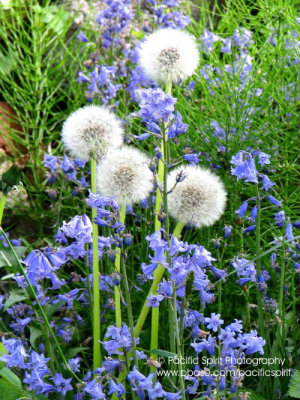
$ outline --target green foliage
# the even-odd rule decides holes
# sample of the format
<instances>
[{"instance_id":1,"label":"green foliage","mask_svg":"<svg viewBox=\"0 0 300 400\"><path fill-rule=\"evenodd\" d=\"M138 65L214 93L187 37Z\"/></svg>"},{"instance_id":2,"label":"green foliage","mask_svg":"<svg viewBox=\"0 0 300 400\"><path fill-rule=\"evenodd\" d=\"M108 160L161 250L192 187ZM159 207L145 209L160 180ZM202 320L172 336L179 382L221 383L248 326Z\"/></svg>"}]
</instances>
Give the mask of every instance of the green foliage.
<instances>
[{"instance_id":1,"label":"green foliage","mask_svg":"<svg viewBox=\"0 0 300 400\"><path fill-rule=\"evenodd\" d=\"M11 250L8 248L1 247L0 250L0 268L5 267L14 269L16 265L15 259L13 254ZM21 258L22 258L25 253L26 249L27 248L23 246L19 246L14 248L16 253L20 259Z\"/></svg>"},{"instance_id":2,"label":"green foliage","mask_svg":"<svg viewBox=\"0 0 300 400\"><path fill-rule=\"evenodd\" d=\"M7 102L16 113L16 121L22 128L22 133L13 129L9 131L10 140L18 144L13 150L17 152L30 152L31 158L24 180L25 186L31 201L33 218L40 216L45 198L43 191L43 177L42 162L43 153L52 142L58 138L60 126L66 115L82 104L82 92L75 82L80 63L85 56L84 51L79 51L76 36L77 32L72 31L72 18L62 5L58 6L51 4L50 0L40 1L30 0L23 3L17 0L12 7L4 10L0 9L0 100Z\"/></svg>"},{"instance_id":3,"label":"green foliage","mask_svg":"<svg viewBox=\"0 0 300 400\"><path fill-rule=\"evenodd\" d=\"M295 370L295 371L291 378L288 392L289 396L293 397L294 398L298 398L299 400L300 394L300 372L297 370Z\"/></svg>"},{"instance_id":4,"label":"green foliage","mask_svg":"<svg viewBox=\"0 0 300 400\"><path fill-rule=\"evenodd\" d=\"M4 311L5 310L10 307L14 304L28 299L28 296L25 290L26 289L22 289L19 288L11 290L11 291L8 298L5 303L4 307Z\"/></svg>"}]
</instances>

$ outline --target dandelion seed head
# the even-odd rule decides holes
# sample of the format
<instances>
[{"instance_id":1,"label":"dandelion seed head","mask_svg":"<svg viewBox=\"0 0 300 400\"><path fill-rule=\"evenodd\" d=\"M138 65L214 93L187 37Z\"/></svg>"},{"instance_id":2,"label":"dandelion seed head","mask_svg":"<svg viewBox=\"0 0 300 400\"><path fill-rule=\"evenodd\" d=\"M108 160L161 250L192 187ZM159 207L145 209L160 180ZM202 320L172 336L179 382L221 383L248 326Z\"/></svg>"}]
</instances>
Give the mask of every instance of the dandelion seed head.
<instances>
[{"instance_id":1,"label":"dandelion seed head","mask_svg":"<svg viewBox=\"0 0 300 400\"><path fill-rule=\"evenodd\" d=\"M98 192L107 197L113 196L119 205L131 205L140 201L148 197L153 188L153 175L149 169L150 159L143 153L137 149L127 146L123 146L122 148L110 151L105 158L103 158L97 167L97 188Z\"/></svg>"},{"instance_id":2,"label":"dandelion seed head","mask_svg":"<svg viewBox=\"0 0 300 400\"><path fill-rule=\"evenodd\" d=\"M156 31L147 37L145 41L141 45L139 53L139 58L140 64L148 78L156 82L163 83L169 82L171 81L176 82L180 79L184 79L192 75L196 70L199 60L199 54L195 40L190 34L178 29L165 28Z\"/></svg>"},{"instance_id":3,"label":"dandelion seed head","mask_svg":"<svg viewBox=\"0 0 300 400\"><path fill-rule=\"evenodd\" d=\"M123 131L121 123L113 113L107 109L100 106L90 105L78 109L69 116L65 122L62 129L62 140L66 149L70 154L74 158L87 161L92 157L99 159L103 157L107 153L110 148L120 147L123 143Z\"/></svg>"},{"instance_id":4,"label":"dandelion seed head","mask_svg":"<svg viewBox=\"0 0 300 400\"><path fill-rule=\"evenodd\" d=\"M182 222L186 225L192 225L196 227L209 226L218 220L223 213L226 201L226 192L222 182L219 177L212 173L208 170L197 166L190 165L177 168L171 171L168 177L168 191L170 191L168 198L168 207L170 215L175 218L178 222ZM179 175L185 178L177 180Z\"/></svg>"}]
</instances>

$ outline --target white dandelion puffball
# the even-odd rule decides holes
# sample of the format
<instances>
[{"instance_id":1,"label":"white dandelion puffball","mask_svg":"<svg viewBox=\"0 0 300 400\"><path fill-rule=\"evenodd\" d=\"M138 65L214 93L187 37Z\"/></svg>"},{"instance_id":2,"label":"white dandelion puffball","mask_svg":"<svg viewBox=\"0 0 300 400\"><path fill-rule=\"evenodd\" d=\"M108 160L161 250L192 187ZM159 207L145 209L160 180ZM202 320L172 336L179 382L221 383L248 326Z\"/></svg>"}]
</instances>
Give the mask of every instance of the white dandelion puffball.
<instances>
[{"instance_id":1,"label":"white dandelion puffball","mask_svg":"<svg viewBox=\"0 0 300 400\"><path fill-rule=\"evenodd\" d=\"M176 82L180 79L184 79L192 75L195 71L199 62L199 53L195 39L190 34L178 29L167 28L158 30L151 34L141 45L139 53L139 58L140 64L148 78L158 83Z\"/></svg>"},{"instance_id":2,"label":"white dandelion puffball","mask_svg":"<svg viewBox=\"0 0 300 400\"><path fill-rule=\"evenodd\" d=\"M147 198L153 187L153 175L149 168L150 160L144 153L134 148L128 146L124 146L119 149L110 151L101 161L97 167L97 191L102 195L108 197L113 196L118 204L119 206L124 205L131 205Z\"/></svg>"},{"instance_id":3,"label":"white dandelion puffball","mask_svg":"<svg viewBox=\"0 0 300 400\"><path fill-rule=\"evenodd\" d=\"M94 105L88 105L77 110L71 114L63 124L62 133L62 140L65 148L73 158L88 161L93 157L99 159L108 152L109 148L120 147L123 143L123 131L120 120L116 117L114 113L103 107Z\"/></svg>"},{"instance_id":4,"label":"white dandelion puffball","mask_svg":"<svg viewBox=\"0 0 300 400\"><path fill-rule=\"evenodd\" d=\"M171 191L168 196L168 209L171 216L185 225L191 225L198 228L202 226L209 226L219 219L224 210L226 199L226 192L223 184L219 177L212 173L207 169L196 166L189 165L187 166L182 166L171 171L168 176L168 191ZM172 189L177 181L178 182L173 190ZM178 179L180 173L181 179Z\"/></svg>"}]
</instances>

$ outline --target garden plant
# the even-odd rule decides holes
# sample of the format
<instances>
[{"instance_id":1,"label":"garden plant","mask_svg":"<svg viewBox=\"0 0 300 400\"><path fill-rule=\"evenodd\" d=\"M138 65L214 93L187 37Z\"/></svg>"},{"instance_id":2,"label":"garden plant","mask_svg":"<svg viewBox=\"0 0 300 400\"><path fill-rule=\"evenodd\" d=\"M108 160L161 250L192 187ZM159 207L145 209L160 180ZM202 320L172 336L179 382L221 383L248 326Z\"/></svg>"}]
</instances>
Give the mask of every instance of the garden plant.
<instances>
[{"instance_id":1,"label":"garden plant","mask_svg":"<svg viewBox=\"0 0 300 400\"><path fill-rule=\"evenodd\" d=\"M299 302L299 253L298 186L297 90L299 67L299 19L295 0L78 0L62 1L13 0L0 2L0 126L1 130L0 221L0 400L195 399L220 400L267 400L300 398L298 306Z\"/></svg>"}]
</instances>

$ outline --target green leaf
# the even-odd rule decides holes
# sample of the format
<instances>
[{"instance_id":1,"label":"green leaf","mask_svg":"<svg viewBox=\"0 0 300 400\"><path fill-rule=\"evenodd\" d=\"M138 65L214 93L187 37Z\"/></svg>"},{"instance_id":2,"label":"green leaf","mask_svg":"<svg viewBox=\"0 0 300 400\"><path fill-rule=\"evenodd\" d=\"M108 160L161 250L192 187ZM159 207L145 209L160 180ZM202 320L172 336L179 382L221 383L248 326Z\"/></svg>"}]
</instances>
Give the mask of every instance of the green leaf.
<instances>
[{"instance_id":1,"label":"green leaf","mask_svg":"<svg viewBox=\"0 0 300 400\"><path fill-rule=\"evenodd\" d=\"M28 296L24 289L18 288L19 289L14 289L11 291L9 296L5 303L4 307L4 311L5 310L15 303L28 299Z\"/></svg>"},{"instance_id":2,"label":"green leaf","mask_svg":"<svg viewBox=\"0 0 300 400\"><path fill-rule=\"evenodd\" d=\"M153 353L160 356L165 357L173 357L173 358L177 357L177 354L175 353L170 352L159 349L153 349L152 348L151 353Z\"/></svg>"},{"instance_id":3,"label":"green leaf","mask_svg":"<svg viewBox=\"0 0 300 400\"><path fill-rule=\"evenodd\" d=\"M67 360L71 359L72 358L78 354L80 352L89 349L86 347L77 347L70 349L67 351L66 350L65 356Z\"/></svg>"},{"instance_id":4,"label":"green leaf","mask_svg":"<svg viewBox=\"0 0 300 400\"><path fill-rule=\"evenodd\" d=\"M18 376L14 374L11 370L5 367L4 367L0 369L0 376L9 382L13 385L21 389L22 389L22 385L21 381Z\"/></svg>"},{"instance_id":5,"label":"green leaf","mask_svg":"<svg viewBox=\"0 0 300 400\"><path fill-rule=\"evenodd\" d=\"M55 312L61 307L64 302L58 302L60 303L53 304L49 304L45 306L44 307L45 313L49 320Z\"/></svg>"},{"instance_id":6,"label":"green leaf","mask_svg":"<svg viewBox=\"0 0 300 400\"><path fill-rule=\"evenodd\" d=\"M18 387L14 385L6 380L2 379L0 379L0 399L11 400L15 400L23 396L23 391Z\"/></svg>"},{"instance_id":7,"label":"green leaf","mask_svg":"<svg viewBox=\"0 0 300 400\"><path fill-rule=\"evenodd\" d=\"M36 342L43 334L43 333L41 329L39 324L39 326L33 323L29 325L30 333L30 342L33 348L33 349L37 351L37 347Z\"/></svg>"},{"instance_id":8,"label":"green leaf","mask_svg":"<svg viewBox=\"0 0 300 400\"><path fill-rule=\"evenodd\" d=\"M295 370L295 371L291 378L288 392L289 396L296 398L300 398L300 372L297 370Z\"/></svg>"},{"instance_id":9,"label":"green leaf","mask_svg":"<svg viewBox=\"0 0 300 400\"><path fill-rule=\"evenodd\" d=\"M2 342L0 342L0 355L1 357L2 353L7 354L7 351L4 346ZM5 364L3 361L0 361L0 368L2 368Z\"/></svg>"},{"instance_id":10,"label":"green leaf","mask_svg":"<svg viewBox=\"0 0 300 400\"><path fill-rule=\"evenodd\" d=\"M0 267L9 267L16 266L16 261L14 256L12 252L9 248L3 248L3 246L0 250ZM26 247L20 246L18 246L13 248L19 258L22 258L26 250Z\"/></svg>"}]
</instances>

